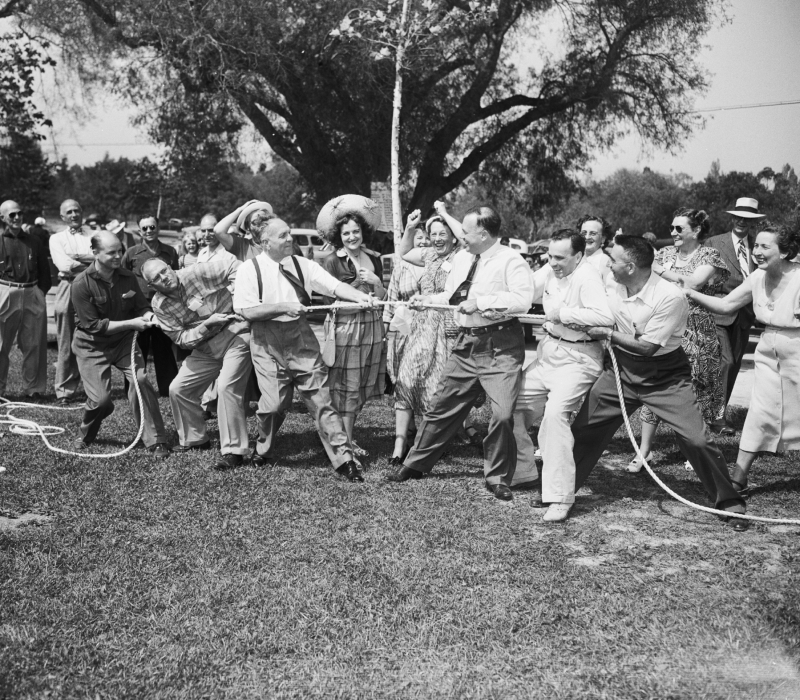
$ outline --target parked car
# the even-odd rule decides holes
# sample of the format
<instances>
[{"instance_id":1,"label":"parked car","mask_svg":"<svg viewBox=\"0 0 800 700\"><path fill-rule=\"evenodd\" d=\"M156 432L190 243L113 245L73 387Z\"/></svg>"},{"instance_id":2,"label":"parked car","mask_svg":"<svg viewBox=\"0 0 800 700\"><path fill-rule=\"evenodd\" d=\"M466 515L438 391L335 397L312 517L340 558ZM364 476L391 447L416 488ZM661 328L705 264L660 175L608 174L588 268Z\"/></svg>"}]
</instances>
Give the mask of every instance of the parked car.
<instances>
[{"instance_id":1,"label":"parked car","mask_svg":"<svg viewBox=\"0 0 800 700\"><path fill-rule=\"evenodd\" d=\"M313 259L318 262L330 255L333 250L319 235L315 229L291 229L291 234L294 240L302 250L304 256L308 257L309 248L313 250Z\"/></svg>"}]
</instances>

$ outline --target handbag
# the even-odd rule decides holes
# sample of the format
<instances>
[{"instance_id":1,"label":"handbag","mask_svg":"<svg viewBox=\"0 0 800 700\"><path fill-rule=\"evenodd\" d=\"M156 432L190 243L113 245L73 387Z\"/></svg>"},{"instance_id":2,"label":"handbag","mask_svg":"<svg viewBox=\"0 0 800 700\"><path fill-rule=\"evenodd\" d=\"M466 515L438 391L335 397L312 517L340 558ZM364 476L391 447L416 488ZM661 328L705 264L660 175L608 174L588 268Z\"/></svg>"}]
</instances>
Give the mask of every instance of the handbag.
<instances>
[{"instance_id":1,"label":"handbag","mask_svg":"<svg viewBox=\"0 0 800 700\"><path fill-rule=\"evenodd\" d=\"M336 357L336 338L335 334L336 312L334 308L326 317L323 327L324 338L321 348L321 355L323 363L328 367L333 367Z\"/></svg>"}]
</instances>

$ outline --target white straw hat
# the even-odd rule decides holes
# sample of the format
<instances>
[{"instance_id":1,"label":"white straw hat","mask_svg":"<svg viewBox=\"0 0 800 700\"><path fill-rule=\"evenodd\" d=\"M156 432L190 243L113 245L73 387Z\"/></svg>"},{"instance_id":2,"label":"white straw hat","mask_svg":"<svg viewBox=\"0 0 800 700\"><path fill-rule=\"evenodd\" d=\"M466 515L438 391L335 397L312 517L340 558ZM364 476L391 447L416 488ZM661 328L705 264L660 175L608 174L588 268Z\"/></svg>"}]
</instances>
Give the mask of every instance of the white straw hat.
<instances>
[{"instance_id":1,"label":"white straw hat","mask_svg":"<svg viewBox=\"0 0 800 700\"><path fill-rule=\"evenodd\" d=\"M747 197L737 199L736 205L732 210L728 210L727 213L744 218L765 218L766 215L758 213L758 201L753 198L748 198Z\"/></svg>"}]
</instances>

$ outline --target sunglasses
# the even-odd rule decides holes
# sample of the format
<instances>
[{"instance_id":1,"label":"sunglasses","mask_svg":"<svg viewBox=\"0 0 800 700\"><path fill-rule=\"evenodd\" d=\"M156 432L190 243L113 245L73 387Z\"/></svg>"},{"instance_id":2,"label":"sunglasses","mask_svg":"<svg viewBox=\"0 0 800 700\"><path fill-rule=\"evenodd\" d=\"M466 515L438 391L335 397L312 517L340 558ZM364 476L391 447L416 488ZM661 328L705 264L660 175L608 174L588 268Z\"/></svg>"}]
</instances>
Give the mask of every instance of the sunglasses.
<instances>
[{"instance_id":1,"label":"sunglasses","mask_svg":"<svg viewBox=\"0 0 800 700\"><path fill-rule=\"evenodd\" d=\"M156 230L157 227L155 225L151 225L149 226L142 226L141 225L140 230L144 232L152 231Z\"/></svg>"},{"instance_id":2,"label":"sunglasses","mask_svg":"<svg viewBox=\"0 0 800 700\"><path fill-rule=\"evenodd\" d=\"M8 217L11 218L20 218L22 217L22 213L18 211L19 212L12 212L8 213Z\"/></svg>"},{"instance_id":3,"label":"sunglasses","mask_svg":"<svg viewBox=\"0 0 800 700\"><path fill-rule=\"evenodd\" d=\"M202 233L213 233L215 229L211 228L203 229L202 228L198 230Z\"/></svg>"},{"instance_id":4,"label":"sunglasses","mask_svg":"<svg viewBox=\"0 0 800 700\"><path fill-rule=\"evenodd\" d=\"M678 226L672 226L672 224L669 228L670 233L671 232L676 232L680 235L684 230L690 231L691 229L690 227Z\"/></svg>"}]
</instances>

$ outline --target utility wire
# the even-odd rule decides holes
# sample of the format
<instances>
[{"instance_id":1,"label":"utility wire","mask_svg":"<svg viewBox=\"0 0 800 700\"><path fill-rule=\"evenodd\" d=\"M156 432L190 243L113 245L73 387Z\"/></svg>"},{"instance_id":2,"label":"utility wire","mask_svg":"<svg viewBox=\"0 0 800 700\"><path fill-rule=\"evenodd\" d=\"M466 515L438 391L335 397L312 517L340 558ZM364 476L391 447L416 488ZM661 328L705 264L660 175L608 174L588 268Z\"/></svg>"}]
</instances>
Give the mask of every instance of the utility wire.
<instances>
[{"instance_id":1,"label":"utility wire","mask_svg":"<svg viewBox=\"0 0 800 700\"><path fill-rule=\"evenodd\" d=\"M778 106L787 105L800 104L800 99L796 100L749 104L704 109L694 110L689 113L703 113L735 110L756 108Z\"/></svg>"}]
</instances>

